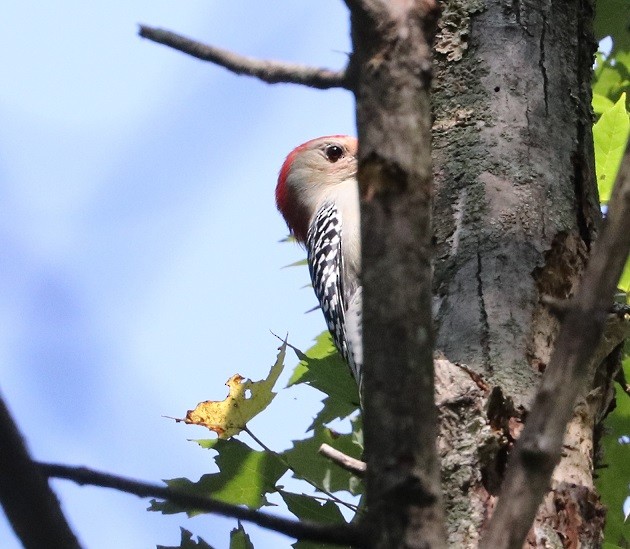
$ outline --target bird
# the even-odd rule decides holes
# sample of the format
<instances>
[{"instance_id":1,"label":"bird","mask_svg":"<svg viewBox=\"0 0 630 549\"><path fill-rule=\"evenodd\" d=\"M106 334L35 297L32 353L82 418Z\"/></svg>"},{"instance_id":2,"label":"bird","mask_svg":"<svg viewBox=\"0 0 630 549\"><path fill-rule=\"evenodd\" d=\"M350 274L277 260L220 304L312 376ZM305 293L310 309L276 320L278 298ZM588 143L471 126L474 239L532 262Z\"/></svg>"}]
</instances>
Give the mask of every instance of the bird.
<instances>
[{"instance_id":1,"label":"bird","mask_svg":"<svg viewBox=\"0 0 630 549\"><path fill-rule=\"evenodd\" d=\"M280 170L275 191L276 204L295 240L306 249L308 266L313 288L334 343L349 368L361 391L363 354L361 331L362 309L360 215L357 169L358 140L354 137L345 135L331 135L312 139L294 148L287 156Z\"/></svg>"}]
</instances>

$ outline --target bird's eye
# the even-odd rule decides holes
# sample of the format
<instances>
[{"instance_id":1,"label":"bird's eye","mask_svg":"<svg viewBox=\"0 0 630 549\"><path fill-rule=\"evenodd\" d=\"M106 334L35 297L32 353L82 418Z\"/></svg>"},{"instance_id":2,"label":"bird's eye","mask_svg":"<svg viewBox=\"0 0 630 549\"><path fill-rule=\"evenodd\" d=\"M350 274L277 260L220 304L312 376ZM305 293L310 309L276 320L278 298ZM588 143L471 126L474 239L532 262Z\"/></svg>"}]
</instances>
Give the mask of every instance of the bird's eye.
<instances>
[{"instance_id":1,"label":"bird's eye","mask_svg":"<svg viewBox=\"0 0 630 549\"><path fill-rule=\"evenodd\" d=\"M332 163L337 162L343 155L343 150L340 146L336 145L328 145L325 149L325 153L328 160Z\"/></svg>"}]
</instances>

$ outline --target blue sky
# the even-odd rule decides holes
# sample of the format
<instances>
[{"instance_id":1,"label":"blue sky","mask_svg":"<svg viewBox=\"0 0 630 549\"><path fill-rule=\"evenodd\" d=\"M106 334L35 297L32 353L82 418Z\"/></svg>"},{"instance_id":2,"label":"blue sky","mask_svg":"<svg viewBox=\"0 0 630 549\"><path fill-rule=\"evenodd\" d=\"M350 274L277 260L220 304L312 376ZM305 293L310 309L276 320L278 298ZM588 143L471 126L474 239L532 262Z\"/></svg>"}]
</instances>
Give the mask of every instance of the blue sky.
<instances>
[{"instance_id":1,"label":"blue sky","mask_svg":"<svg viewBox=\"0 0 630 549\"><path fill-rule=\"evenodd\" d=\"M341 0L279 1L272 3L233 1L39 2L10 0L0 20L0 58L4 85L0 89L0 389L37 459L92 467L150 481L183 476L194 479L212 470L210 454L186 439L207 437L203 429L174 423L161 416L182 416L200 400L224 398L226 378L236 372L256 380L264 377L275 358L278 341L269 333L290 334L291 342L304 349L325 326L319 314L303 314L315 304L305 269L280 269L303 256L297 246L278 243L287 231L275 208L273 192L279 166L293 146L318 135L355 132L352 96L345 91L318 91L287 85L269 86L210 65L136 37L138 23L160 26L249 55L341 68L350 49L347 12ZM53 482L69 520L86 548L141 548L178 543L180 524L219 548L226 547L233 522L207 515L193 519L145 512L148 501L106 490ZM268 412L253 421L252 430L269 445L280 450L302 435L318 407L314 390L298 389L281 393ZM288 547L291 540L248 527L258 547ZM0 515L0 546L11 549L19 544Z\"/></svg>"}]
</instances>

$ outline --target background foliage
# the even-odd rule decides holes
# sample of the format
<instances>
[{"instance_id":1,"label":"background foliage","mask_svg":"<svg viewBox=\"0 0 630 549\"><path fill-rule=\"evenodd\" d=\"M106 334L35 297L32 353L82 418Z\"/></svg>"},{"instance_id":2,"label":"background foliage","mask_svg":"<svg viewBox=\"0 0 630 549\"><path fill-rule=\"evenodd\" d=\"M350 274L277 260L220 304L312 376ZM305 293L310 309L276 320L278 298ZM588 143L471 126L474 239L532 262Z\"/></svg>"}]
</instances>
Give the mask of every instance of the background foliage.
<instances>
[{"instance_id":1,"label":"background foliage","mask_svg":"<svg viewBox=\"0 0 630 549\"><path fill-rule=\"evenodd\" d=\"M628 114L628 107L630 84L630 18L626 0L598 0L595 27L597 38L604 47L597 55L593 79L593 106L597 119L593 131L595 148L597 176L601 202L605 206L609 200L611 190L628 137L630 124ZM630 524L627 519L630 515L630 398L621 385L626 381L622 378L616 388L616 407L606 420L603 442L603 458L598 471L597 486L608 509L605 537L605 546L611 549L617 547L627 549L630 545ZM619 284L620 289L624 292L626 301L630 296L630 262L628 262ZM622 367L627 381L630 375L630 348L626 345Z\"/></svg>"}]
</instances>

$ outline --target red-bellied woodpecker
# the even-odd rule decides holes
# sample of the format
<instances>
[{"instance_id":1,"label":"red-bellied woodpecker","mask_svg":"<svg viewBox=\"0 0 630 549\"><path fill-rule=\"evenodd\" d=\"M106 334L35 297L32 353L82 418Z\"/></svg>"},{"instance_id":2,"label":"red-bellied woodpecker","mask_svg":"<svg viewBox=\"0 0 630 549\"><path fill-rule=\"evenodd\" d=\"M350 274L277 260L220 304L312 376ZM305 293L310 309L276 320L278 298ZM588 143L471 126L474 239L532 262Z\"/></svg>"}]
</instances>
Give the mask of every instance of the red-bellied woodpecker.
<instances>
[{"instance_id":1,"label":"red-bellied woodpecker","mask_svg":"<svg viewBox=\"0 0 630 549\"><path fill-rule=\"evenodd\" d=\"M291 233L307 249L308 265L314 290L324 315L329 330L336 346L348 364L355 379L361 388L362 349L361 328L361 290L360 275L361 267L359 202L356 176L357 168L357 140L351 136L334 135L314 139L295 148L287 157L280 172L276 189L276 203L286 222Z\"/></svg>"}]
</instances>

